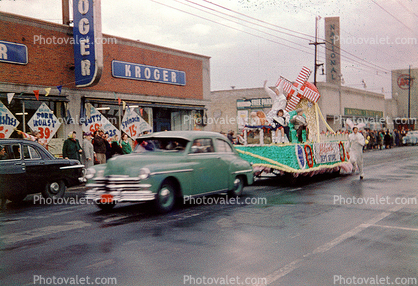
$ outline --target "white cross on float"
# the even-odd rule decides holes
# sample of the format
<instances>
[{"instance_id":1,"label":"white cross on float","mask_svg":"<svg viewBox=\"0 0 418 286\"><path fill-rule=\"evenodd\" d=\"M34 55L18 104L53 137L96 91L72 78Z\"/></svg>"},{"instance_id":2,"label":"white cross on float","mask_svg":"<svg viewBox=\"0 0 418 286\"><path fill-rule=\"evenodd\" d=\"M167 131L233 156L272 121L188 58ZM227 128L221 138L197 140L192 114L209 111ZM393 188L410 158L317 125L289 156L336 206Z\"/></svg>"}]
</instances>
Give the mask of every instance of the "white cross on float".
<instances>
[{"instance_id":1,"label":"white cross on float","mask_svg":"<svg viewBox=\"0 0 418 286\"><path fill-rule=\"evenodd\" d=\"M293 83L283 77L280 77L276 84L276 87L279 86L282 81L284 81L283 90L288 93L287 98L288 102L285 111L289 112L295 109L301 98L305 98L315 103L320 99L320 95L316 87L312 84L307 81L311 73L310 69L304 66L298 76L295 83Z\"/></svg>"}]
</instances>

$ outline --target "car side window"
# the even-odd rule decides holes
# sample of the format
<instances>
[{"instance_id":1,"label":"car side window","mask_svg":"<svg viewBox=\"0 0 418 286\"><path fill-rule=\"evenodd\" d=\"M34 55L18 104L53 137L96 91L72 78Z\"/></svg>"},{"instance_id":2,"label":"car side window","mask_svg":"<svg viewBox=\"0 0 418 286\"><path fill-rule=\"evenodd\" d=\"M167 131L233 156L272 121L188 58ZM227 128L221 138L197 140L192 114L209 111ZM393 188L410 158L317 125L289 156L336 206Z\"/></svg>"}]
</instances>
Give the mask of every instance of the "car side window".
<instances>
[{"instance_id":1,"label":"car side window","mask_svg":"<svg viewBox=\"0 0 418 286\"><path fill-rule=\"evenodd\" d=\"M212 139L208 138L206 140L206 138L204 139L195 139L193 142L190 153L207 153L214 152L214 149Z\"/></svg>"},{"instance_id":2,"label":"car side window","mask_svg":"<svg viewBox=\"0 0 418 286\"><path fill-rule=\"evenodd\" d=\"M0 145L0 160L6 160L11 158L9 158L9 154L8 150L7 145Z\"/></svg>"},{"instance_id":3,"label":"car side window","mask_svg":"<svg viewBox=\"0 0 418 286\"><path fill-rule=\"evenodd\" d=\"M11 160L20 159L20 145L18 144L5 144L0 146L0 160Z\"/></svg>"},{"instance_id":4,"label":"car side window","mask_svg":"<svg viewBox=\"0 0 418 286\"><path fill-rule=\"evenodd\" d=\"M23 150L24 159L27 160L31 159L34 160L40 159L42 158L38 151L34 148L32 146L24 145Z\"/></svg>"},{"instance_id":5,"label":"car side window","mask_svg":"<svg viewBox=\"0 0 418 286\"><path fill-rule=\"evenodd\" d=\"M232 153L233 151L231 147L228 143L223 140L219 139L216 139L216 148L217 152L224 153Z\"/></svg>"}]
</instances>

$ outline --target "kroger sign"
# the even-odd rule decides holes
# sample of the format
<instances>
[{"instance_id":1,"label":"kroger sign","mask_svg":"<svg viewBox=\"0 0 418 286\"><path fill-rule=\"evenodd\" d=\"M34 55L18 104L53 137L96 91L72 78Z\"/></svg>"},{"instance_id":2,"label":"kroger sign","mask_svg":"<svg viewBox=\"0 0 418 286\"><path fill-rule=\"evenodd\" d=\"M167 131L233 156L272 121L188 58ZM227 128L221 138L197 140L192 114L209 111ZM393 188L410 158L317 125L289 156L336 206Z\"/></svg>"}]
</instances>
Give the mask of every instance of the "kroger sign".
<instances>
[{"instance_id":1,"label":"kroger sign","mask_svg":"<svg viewBox=\"0 0 418 286\"><path fill-rule=\"evenodd\" d=\"M74 25L73 29L74 43L75 76L76 87L85 87L94 85L98 83L100 79L103 67L103 54L101 26L101 0L73 0Z\"/></svg>"}]
</instances>

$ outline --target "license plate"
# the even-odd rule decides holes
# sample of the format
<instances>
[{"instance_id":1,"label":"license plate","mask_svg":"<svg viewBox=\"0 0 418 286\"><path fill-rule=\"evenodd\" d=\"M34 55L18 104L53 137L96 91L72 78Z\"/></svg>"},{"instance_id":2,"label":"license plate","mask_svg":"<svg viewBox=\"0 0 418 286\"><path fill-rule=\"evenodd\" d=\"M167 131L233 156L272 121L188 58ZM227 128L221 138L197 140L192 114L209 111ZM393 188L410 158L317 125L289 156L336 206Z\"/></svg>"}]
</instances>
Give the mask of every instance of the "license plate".
<instances>
[{"instance_id":1,"label":"license plate","mask_svg":"<svg viewBox=\"0 0 418 286\"><path fill-rule=\"evenodd\" d=\"M113 195L108 194L104 194L102 195L101 196L100 203L112 203L113 201Z\"/></svg>"}]
</instances>

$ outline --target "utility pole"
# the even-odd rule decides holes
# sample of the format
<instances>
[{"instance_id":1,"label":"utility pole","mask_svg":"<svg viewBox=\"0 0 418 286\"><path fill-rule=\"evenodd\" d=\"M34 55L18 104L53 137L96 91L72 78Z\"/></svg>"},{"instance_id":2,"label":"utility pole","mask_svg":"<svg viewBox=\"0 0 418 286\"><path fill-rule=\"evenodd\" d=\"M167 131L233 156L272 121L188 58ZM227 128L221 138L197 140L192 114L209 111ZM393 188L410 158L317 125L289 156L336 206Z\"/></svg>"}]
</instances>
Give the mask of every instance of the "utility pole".
<instances>
[{"instance_id":1,"label":"utility pole","mask_svg":"<svg viewBox=\"0 0 418 286\"><path fill-rule=\"evenodd\" d=\"M412 82L411 75L411 65L409 65L409 69L408 86L408 122L409 124L410 116L410 100L411 84L411 80Z\"/></svg>"},{"instance_id":2,"label":"utility pole","mask_svg":"<svg viewBox=\"0 0 418 286\"><path fill-rule=\"evenodd\" d=\"M64 25L69 25L70 23L70 17L69 4L69 0L62 0L62 20Z\"/></svg>"},{"instance_id":3,"label":"utility pole","mask_svg":"<svg viewBox=\"0 0 418 286\"><path fill-rule=\"evenodd\" d=\"M325 42L319 42L317 41L318 27L318 22L320 18L320 16L316 16L318 17L315 17L315 42L311 43L308 44L310 45L314 45L315 47L314 52L315 50L314 61L314 85L316 86L317 81L316 78L317 72L317 68L324 65L324 63L318 64L317 61L317 46L323 44L325 44Z\"/></svg>"}]
</instances>

